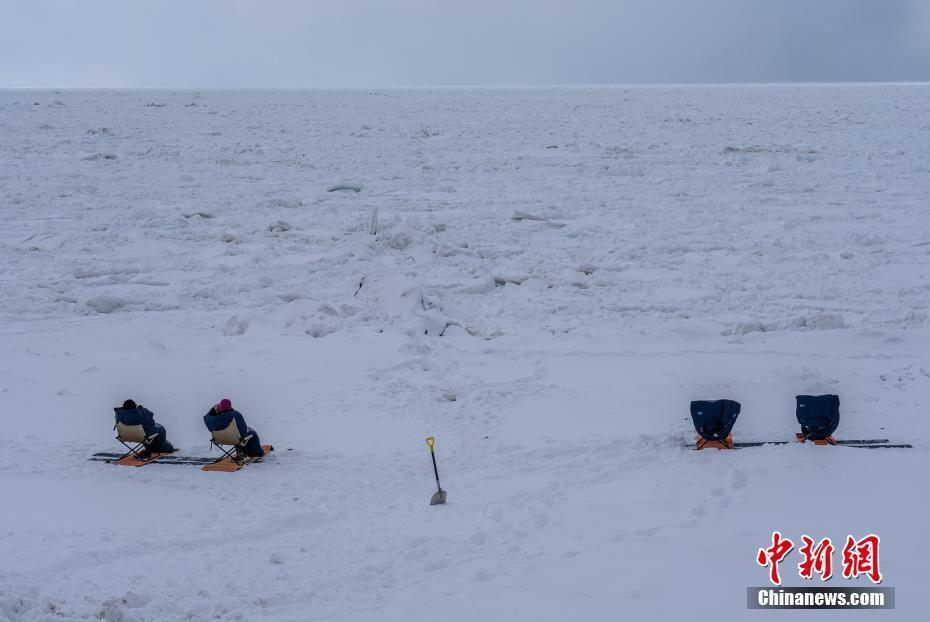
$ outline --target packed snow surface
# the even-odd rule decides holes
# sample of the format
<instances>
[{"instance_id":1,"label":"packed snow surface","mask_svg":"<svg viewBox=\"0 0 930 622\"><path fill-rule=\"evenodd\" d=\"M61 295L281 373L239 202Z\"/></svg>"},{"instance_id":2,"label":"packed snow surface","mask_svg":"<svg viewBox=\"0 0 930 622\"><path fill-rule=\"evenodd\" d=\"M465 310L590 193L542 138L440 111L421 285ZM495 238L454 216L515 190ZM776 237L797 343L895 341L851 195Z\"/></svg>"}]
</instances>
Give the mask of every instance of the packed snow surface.
<instances>
[{"instance_id":1,"label":"packed snow surface","mask_svg":"<svg viewBox=\"0 0 930 622\"><path fill-rule=\"evenodd\" d=\"M0 620L360 620L746 619L746 587L766 585L768 572L754 561L776 529L792 539L880 535L883 584L897 588L895 619L918 620L926 612L928 397L930 393L930 85L280 92L0 91ZM276 452L235 474L203 473L197 466L151 465L136 470L86 460L95 451L117 451L111 409L130 396L151 409L184 455L210 455L201 414L227 396ZM736 441L792 439L795 394L839 393L842 416L837 438L886 438L915 445L910 451L791 445L729 451L691 451L690 400L732 398L743 404ZM424 437L434 434L446 506L428 506L435 484ZM794 553L781 566L786 585L801 585ZM835 577L829 585L872 585Z\"/></svg>"}]
</instances>

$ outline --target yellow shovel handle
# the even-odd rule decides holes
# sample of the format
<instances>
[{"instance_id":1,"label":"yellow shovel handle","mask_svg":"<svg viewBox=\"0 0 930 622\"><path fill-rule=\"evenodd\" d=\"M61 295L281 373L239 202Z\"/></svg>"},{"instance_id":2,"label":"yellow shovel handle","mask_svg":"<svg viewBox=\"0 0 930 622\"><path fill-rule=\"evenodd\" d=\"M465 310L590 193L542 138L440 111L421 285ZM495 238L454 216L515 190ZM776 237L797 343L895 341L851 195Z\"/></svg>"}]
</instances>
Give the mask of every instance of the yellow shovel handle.
<instances>
[{"instance_id":1,"label":"yellow shovel handle","mask_svg":"<svg viewBox=\"0 0 930 622\"><path fill-rule=\"evenodd\" d=\"M431 452L435 451L434 450L435 438L432 436L430 436L425 439L428 446Z\"/></svg>"}]
</instances>

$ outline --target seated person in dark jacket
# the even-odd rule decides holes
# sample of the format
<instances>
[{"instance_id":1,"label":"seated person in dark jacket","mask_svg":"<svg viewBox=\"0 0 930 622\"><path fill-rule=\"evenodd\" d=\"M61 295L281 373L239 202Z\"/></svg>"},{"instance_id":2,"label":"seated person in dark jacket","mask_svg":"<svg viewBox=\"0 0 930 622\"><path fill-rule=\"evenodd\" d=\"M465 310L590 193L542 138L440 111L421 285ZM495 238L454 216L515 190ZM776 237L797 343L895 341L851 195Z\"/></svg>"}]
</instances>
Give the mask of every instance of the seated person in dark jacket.
<instances>
[{"instance_id":1,"label":"seated person in dark jacket","mask_svg":"<svg viewBox=\"0 0 930 622\"><path fill-rule=\"evenodd\" d=\"M252 435L251 439L244 446L244 452L250 457L262 457L265 453L261 446L259 438L254 429L248 427L241 413L233 409L230 400L224 398L219 403L212 407L204 417L205 425L210 432L222 430L228 427L232 421L236 422L240 438Z\"/></svg>"},{"instance_id":2,"label":"seated person in dark jacket","mask_svg":"<svg viewBox=\"0 0 930 622\"><path fill-rule=\"evenodd\" d=\"M141 405L137 405L132 399L127 399L121 407L114 408L116 421L124 425L131 426L142 425L146 436L156 435L154 439L146 445L143 456L153 453L170 453L176 450L166 438L166 429L155 421L153 413Z\"/></svg>"}]
</instances>

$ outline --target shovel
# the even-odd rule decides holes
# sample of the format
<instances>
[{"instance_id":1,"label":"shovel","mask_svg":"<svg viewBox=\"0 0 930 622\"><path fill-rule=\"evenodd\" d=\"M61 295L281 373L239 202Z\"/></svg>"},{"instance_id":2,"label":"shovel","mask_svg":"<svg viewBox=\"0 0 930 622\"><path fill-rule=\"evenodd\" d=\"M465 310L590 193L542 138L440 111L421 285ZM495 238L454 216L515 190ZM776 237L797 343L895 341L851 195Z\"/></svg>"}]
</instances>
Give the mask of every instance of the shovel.
<instances>
[{"instance_id":1,"label":"shovel","mask_svg":"<svg viewBox=\"0 0 930 622\"><path fill-rule=\"evenodd\" d=\"M426 442L430 450L437 484L437 492L433 494L430 501L430 505L444 504L446 501L446 492L441 487L438 474L438 470L436 462L434 447L435 441L434 437L431 436L426 438Z\"/></svg>"}]
</instances>

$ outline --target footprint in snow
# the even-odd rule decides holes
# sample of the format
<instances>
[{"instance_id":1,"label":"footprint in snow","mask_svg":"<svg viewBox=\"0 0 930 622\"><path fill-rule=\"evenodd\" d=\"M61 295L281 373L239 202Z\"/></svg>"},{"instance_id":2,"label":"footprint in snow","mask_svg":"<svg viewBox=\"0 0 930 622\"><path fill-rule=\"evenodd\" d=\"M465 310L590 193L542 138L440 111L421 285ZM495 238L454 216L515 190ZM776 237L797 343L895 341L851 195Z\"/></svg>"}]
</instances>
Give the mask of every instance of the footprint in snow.
<instances>
[{"instance_id":1,"label":"footprint in snow","mask_svg":"<svg viewBox=\"0 0 930 622\"><path fill-rule=\"evenodd\" d=\"M499 508L487 509L485 511L485 516L489 519L496 522L500 522L504 519L503 511Z\"/></svg>"},{"instance_id":2,"label":"footprint in snow","mask_svg":"<svg viewBox=\"0 0 930 622\"><path fill-rule=\"evenodd\" d=\"M731 485L734 490L738 490L744 488L748 483L748 476L745 471L740 470L734 472L732 478Z\"/></svg>"}]
</instances>

